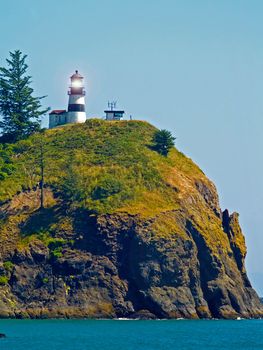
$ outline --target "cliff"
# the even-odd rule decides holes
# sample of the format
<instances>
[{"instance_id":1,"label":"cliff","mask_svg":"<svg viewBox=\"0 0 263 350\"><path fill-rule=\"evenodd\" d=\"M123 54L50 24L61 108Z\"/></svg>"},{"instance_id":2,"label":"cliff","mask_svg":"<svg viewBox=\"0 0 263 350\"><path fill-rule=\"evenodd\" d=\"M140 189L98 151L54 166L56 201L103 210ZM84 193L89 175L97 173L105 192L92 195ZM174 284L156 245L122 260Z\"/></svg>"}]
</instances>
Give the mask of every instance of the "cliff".
<instances>
[{"instance_id":1,"label":"cliff","mask_svg":"<svg viewBox=\"0 0 263 350\"><path fill-rule=\"evenodd\" d=\"M261 304L247 277L244 263L246 252L244 237L238 222L238 214L221 211L215 186L193 162L176 149L172 150L167 158L156 153L151 146L152 135L156 129L147 123L136 121L108 122L89 119L84 125L71 125L46 131L12 145L0 147L0 317L71 317L212 318L260 317L263 313ZM45 185L45 209L40 209L40 192L39 187L41 163L44 163Z\"/></svg>"}]
</instances>

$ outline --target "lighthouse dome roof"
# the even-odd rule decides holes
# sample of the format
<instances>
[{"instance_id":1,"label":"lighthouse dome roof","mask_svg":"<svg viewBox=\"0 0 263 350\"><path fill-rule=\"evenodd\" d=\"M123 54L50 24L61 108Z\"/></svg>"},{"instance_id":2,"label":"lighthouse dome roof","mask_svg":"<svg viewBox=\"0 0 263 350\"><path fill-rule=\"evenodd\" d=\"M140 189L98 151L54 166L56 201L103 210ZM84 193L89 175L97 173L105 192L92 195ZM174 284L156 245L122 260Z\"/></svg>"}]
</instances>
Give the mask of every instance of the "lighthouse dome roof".
<instances>
[{"instance_id":1,"label":"lighthouse dome roof","mask_svg":"<svg viewBox=\"0 0 263 350\"><path fill-rule=\"evenodd\" d=\"M71 77L71 79L83 79L83 76L80 75L77 69L75 72Z\"/></svg>"}]
</instances>

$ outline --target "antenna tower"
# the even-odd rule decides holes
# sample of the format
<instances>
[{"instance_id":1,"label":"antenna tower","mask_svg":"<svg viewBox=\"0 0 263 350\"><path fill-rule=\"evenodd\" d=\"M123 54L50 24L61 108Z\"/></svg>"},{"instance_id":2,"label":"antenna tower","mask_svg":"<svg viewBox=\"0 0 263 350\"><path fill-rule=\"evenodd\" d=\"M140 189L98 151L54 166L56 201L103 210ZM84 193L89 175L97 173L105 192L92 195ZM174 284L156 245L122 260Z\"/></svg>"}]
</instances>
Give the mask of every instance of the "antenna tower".
<instances>
[{"instance_id":1,"label":"antenna tower","mask_svg":"<svg viewBox=\"0 0 263 350\"><path fill-rule=\"evenodd\" d=\"M108 106L112 112L116 107L117 103L117 101L114 101L110 102L109 100L108 105Z\"/></svg>"}]
</instances>

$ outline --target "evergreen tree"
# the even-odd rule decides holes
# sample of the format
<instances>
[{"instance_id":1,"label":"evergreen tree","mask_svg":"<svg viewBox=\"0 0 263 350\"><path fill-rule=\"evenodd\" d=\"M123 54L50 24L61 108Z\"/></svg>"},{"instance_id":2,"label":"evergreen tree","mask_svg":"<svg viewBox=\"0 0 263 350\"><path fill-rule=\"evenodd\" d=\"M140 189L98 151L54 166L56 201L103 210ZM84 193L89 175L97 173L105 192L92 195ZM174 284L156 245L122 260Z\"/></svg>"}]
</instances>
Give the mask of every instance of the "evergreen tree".
<instances>
[{"instance_id":1,"label":"evergreen tree","mask_svg":"<svg viewBox=\"0 0 263 350\"><path fill-rule=\"evenodd\" d=\"M33 97L34 90L31 87L31 76L27 75L28 66L26 62L27 55L23 55L19 49L10 53L10 59L6 59L7 67L0 67L0 113L1 117L0 126L2 135L1 140L3 142L13 142L26 137L32 133L40 129L40 122L41 116L45 114L49 109L42 109L40 100L47 96L37 97Z\"/></svg>"},{"instance_id":2,"label":"evergreen tree","mask_svg":"<svg viewBox=\"0 0 263 350\"><path fill-rule=\"evenodd\" d=\"M159 130L157 131L156 131L153 137L153 141L154 145L153 148L159 153L164 156L167 156L169 152L169 151L174 145L175 137L172 136L171 132L170 132L167 130Z\"/></svg>"}]
</instances>

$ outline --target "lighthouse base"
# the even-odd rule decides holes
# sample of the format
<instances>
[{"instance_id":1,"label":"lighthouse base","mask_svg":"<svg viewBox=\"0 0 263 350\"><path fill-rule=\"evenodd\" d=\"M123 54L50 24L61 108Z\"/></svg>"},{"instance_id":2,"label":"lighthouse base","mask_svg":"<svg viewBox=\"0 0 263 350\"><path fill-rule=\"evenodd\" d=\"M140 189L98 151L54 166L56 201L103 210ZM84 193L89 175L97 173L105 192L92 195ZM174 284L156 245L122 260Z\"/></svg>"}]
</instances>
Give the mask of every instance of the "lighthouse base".
<instances>
[{"instance_id":1,"label":"lighthouse base","mask_svg":"<svg viewBox=\"0 0 263 350\"><path fill-rule=\"evenodd\" d=\"M81 111L82 112L73 111L69 111L68 113L67 111L66 121L67 119L66 123L84 123L86 120L86 113Z\"/></svg>"}]
</instances>

